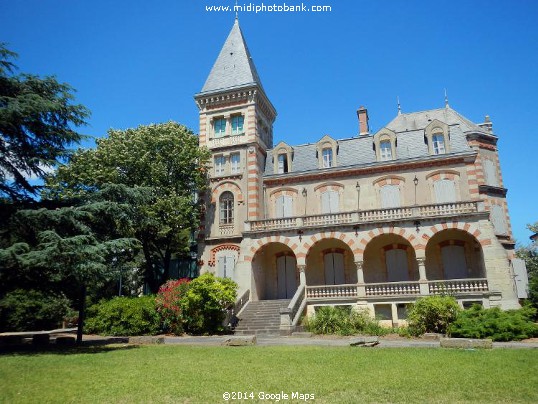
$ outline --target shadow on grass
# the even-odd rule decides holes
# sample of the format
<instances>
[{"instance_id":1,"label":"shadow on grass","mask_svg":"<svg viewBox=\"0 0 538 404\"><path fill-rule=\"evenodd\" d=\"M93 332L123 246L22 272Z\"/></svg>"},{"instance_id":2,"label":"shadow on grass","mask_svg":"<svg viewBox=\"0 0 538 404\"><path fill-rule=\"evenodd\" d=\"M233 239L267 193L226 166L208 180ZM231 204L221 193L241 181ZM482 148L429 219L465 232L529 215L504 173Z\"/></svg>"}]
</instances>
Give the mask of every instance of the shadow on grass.
<instances>
[{"instance_id":1,"label":"shadow on grass","mask_svg":"<svg viewBox=\"0 0 538 404\"><path fill-rule=\"evenodd\" d=\"M77 354L93 354L104 353L121 350L130 350L140 348L136 345L127 345L128 339L116 338L112 338L110 339L83 341L81 345L59 345L53 344L38 346L40 345L25 344L9 346L4 346L0 347L0 356L17 355L17 356L21 355L28 356L46 354L68 355Z\"/></svg>"}]
</instances>

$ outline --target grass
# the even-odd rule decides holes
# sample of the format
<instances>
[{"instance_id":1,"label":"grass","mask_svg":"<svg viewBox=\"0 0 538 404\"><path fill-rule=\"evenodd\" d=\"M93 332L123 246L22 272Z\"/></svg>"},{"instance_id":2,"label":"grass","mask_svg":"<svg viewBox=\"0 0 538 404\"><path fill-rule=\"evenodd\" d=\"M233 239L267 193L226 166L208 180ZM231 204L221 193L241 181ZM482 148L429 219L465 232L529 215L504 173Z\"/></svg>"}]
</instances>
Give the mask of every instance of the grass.
<instances>
[{"instance_id":1,"label":"grass","mask_svg":"<svg viewBox=\"0 0 538 404\"><path fill-rule=\"evenodd\" d=\"M538 402L538 350L477 350L409 349L378 349L343 347L244 347L240 348L214 347L164 346L133 347L121 346L85 348L64 351L4 353L0 355L0 402L11 403L25 402L130 403L223 403L223 392L253 392L255 399L244 402L257 402L258 392L314 394L316 403L405 403L409 402L448 403L477 402L491 403L500 402Z\"/></svg>"}]
</instances>

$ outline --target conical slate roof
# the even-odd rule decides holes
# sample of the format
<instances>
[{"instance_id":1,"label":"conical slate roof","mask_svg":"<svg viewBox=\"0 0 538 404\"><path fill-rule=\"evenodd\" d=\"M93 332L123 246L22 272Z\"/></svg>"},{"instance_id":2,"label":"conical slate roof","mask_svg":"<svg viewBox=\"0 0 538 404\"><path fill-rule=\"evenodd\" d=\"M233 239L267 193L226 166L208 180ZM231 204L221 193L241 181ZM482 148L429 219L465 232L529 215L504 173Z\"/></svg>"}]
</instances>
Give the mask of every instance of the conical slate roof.
<instances>
[{"instance_id":1,"label":"conical slate roof","mask_svg":"<svg viewBox=\"0 0 538 404\"><path fill-rule=\"evenodd\" d=\"M201 93L209 93L256 84L261 87L261 83L244 38L237 18L208 77L202 89Z\"/></svg>"}]
</instances>

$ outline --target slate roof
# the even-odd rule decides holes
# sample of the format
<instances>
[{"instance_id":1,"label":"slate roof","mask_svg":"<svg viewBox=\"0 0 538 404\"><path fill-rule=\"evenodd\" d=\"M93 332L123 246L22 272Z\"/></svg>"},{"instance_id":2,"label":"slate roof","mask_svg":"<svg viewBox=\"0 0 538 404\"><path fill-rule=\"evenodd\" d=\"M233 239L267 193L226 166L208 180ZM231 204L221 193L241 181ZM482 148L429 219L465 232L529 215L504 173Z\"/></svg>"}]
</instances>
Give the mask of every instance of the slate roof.
<instances>
[{"instance_id":1,"label":"slate roof","mask_svg":"<svg viewBox=\"0 0 538 404\"><path fill-rule=\"evenodd\" d=\"M473 123L450 108L443 108L399 115L385 127L394 131L397 138L396 157L394 161L438 157L429 155L428 147L424 140L424 130L434 118L449 125L450 153L441 156L472 153L473 149L468 145L465 132L478 131L486 133L484 129ZM374 147L373 135L337 140L338 148L336 159L338 168L368 165L377 163ZM302 145L293 146L292 169L292 173L316 171L320 171L318 157L316 156L317 146L316 142ZM272 148L267 155L264 176L274 175Z\"/></svg>"},{"instance_id":2,"label":"slate roof","mask_svg":"<svg viewBox=\"0 0 538 404\"><path fill-rule=\"evenodd\" d=\"M202 89L200 94L205 94L252 85L257 85L261 87L261 83L237 19L234 24L208 77Z\"/></svg>"}]
</instances>

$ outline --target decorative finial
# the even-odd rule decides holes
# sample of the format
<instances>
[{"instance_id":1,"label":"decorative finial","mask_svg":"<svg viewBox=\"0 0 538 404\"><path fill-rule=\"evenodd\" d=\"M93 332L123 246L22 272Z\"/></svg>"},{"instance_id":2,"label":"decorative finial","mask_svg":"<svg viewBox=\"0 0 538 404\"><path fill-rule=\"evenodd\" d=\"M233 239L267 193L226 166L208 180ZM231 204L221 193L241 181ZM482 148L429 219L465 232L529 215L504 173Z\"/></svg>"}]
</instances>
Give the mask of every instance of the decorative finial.
<instances>
[{"instance_id":1,"label":"decorative finial","mask_svg":"<svg viewBox=\"0 0 538 404\"><path fill-rule=\"evenodd\" d=\"M445 87L444 91L445 95L445 108L449 108L449 105L447 91Z\"/></svg>"},{"instance_id":2,"label":"decorative finial","mask_svg":"<svg viewBox=\"0 0 538 404\"><path fill-rule=\"evenodd\" d=\"M397 101L398 115L401 115L401 107L399 99L399 96L397 96Z\"/></svg>"},{"instance_id":3,"label":"decorative finial","mask_svg":"<svg viewBox=\"0 0 538 404\"><path fill-rule=\"evenodd\" d=\"M235 0L235 20L238 21L238 0Z\"/></svg>"}]
</instances>

